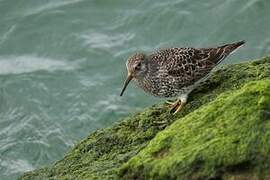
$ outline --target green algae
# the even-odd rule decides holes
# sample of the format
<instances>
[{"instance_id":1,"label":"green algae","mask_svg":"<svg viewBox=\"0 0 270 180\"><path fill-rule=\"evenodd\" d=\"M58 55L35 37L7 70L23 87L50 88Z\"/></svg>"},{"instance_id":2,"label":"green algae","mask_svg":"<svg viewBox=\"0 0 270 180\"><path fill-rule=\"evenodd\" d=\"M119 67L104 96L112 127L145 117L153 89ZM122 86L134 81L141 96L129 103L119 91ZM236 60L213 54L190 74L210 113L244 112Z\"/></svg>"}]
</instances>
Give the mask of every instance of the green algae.
<instances>
[{"instance_id":1,"label":"green algae","mask_svg":"<svg viewBox=\"0 0 270 180\"><path fill-rule=\"evenodd\" d=\"M263 175L264 169L268 169L269 139L270 133L268 121L269 115L269 95L264 95L270 76L270 56L260 60L252 62L226 66L217 70L206 82L192 93L187 104L181 113L174 116L170 114L163 104L156 105L116 123L113 127L99 130L91 134L72 149L64 158L53 165L24 174L20 179L119 179L120 177L128 179L163 178L174 178L179 177L197 179L209 177L223 177L227 179L234 178L233 168L242 165L251 170L244 172L251 176L255 173ZM249 132L247 137L241 139L239 134ZM253 110L259 110L256 115L252 114ZM251 97L249 101L244 97ZM260 163L260 161L267 161L267 163ZM223 156L219 154L222 150ZM255 155L258 151L259 157ZM234 101L233 97L238 97ZM233 122L233 118L238 119ZM262 131L261 135L257 131ZM231 132L235 134L230 136ZM245 107L243 103L247 103Z\"/></svg>"},{"instance_id":2,"label":"green algae","mask_svg":"<svg viewBox=\"0 0 270 180\"><path fill-rule=\"evenodd\" d=\"M245 167L243 168L256 169L252 175L259 177L263 175L261 171L266 170L270 168L270 113L270 84L270 80L262 80L248 83L240 89L221 94L213 101L186 116L158 134L140 153L127 162L121 169L121 174L124 178L133 179L140 177L140 179L211 179L216 178L222 179L223 174L235 169Z\"/></svg>"}]
</instances>

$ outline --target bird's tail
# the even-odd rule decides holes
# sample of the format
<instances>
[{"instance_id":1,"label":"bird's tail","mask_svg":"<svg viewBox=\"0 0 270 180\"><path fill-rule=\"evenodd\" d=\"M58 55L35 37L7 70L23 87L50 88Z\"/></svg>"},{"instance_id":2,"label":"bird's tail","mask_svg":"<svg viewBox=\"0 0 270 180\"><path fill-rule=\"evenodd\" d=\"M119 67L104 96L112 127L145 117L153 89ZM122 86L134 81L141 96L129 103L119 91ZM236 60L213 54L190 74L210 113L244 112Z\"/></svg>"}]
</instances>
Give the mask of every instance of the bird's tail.
<instances>
[{"instance_id":1,"label":"bird's tail","mask_svg":"<svg viewBox=\"0 0 270 180\"><path fill-rule=\"evenodd\" d=\"M239 48L245 44L245 43L244 39L243 41L241 41L229 44L226 44L222 46L218 47L218 48L222 49L224 53L228 55L232 53Z\"/></svg>"},{"instance_id":2,"label":"bird's tail","mask_svg":"<svg viewBox=\"0 0 270 180\"><path fill-rule=\"evenodd\" d=\"M213 49L211 52L212 54L213 52L213 57L216 57L214 58L213 59L214 63L217 64L218 64L224 60L227 56L231 54L239 48L245 44L245 41L241 41L233 43L223 45Z\"/></svg>"}]
</instances>

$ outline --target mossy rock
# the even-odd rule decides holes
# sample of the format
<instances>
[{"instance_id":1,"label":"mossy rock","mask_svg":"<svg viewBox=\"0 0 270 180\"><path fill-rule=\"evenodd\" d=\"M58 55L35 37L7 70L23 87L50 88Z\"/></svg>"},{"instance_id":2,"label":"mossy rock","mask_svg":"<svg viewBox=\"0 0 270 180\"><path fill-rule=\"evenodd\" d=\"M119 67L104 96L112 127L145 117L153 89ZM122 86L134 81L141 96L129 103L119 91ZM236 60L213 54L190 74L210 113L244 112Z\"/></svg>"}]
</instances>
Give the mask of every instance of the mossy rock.
<instances>
[{"instance_id":1,"label":"mossy rock","mask_svg":"<svg viewBox=\"0 0 270 180\"><path fill-rule=\"evenodd\" d=\"M228 179L228 177L238 177L243 176L247 179L258 179L262 177L270 179L270 148L270 80L261 80L248 83L240 89L221 94L213 101L186 116L158 134L146 147L124 165L121 171L121 175L127 179L211 179Z\"/></svg>"},{"instance_id":2,"label":"mossy rock","mask_svg":"<svg viewBox=\"0 0 270 180\"><path fill-rule=\"evenodd\" d=\"M113 127L99 130L91 134L72 149L63 159L48 167L26 173L19 179L117 179L121 178L129 179L242 179L270 178L270 114L270 56L256 61L226 66L214 72L210 78L190 95L189 102L180 113L174 116L170 114L163 104L156 105L116 123Z\"/></svg>"}]
</instances>

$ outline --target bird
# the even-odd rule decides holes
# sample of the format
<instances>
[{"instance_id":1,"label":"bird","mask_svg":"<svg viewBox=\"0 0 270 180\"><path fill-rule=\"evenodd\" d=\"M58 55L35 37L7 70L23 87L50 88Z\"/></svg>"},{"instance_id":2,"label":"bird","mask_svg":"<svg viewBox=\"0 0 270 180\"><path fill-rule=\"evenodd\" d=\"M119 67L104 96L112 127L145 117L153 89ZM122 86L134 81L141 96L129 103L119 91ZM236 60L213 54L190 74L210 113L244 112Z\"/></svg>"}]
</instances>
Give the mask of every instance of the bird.
<instances>
[{"instance_id":1,"label":"bird","mask_svg":"<svg viewBox=\"0 0 270 180\"><path fill-rule=\"evenodd\" d=\"M161 98L177 98L175 102L168 102L170 110L173 114L180 112L188 100L188 95L202 82L209 77L210 72L229 55L245 44L245 40L232 43L226 44L220 46L209 48L194 48L190 47L178 48L179 47L171 48L166 48L158 50L150 54L147 54L143 52L137 52L129 57L126 63L127 73L127 77L124 83L120 96L122 96L131 80L135 81L135 84L146 92L154 96Z\"/></svg>"}]
</instances>

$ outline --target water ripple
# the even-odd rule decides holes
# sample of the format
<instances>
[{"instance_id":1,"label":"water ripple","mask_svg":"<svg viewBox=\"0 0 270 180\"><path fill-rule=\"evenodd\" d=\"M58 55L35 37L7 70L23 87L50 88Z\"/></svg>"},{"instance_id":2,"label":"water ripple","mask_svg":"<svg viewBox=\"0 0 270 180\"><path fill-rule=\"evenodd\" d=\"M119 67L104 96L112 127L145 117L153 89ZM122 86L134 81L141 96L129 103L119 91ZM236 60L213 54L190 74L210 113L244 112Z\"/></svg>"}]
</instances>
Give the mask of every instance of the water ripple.
<instances>
[{"instance_id":1,"label":"water ripple","mask_svg":"<svg viewBox=\"0 0 270 180\"><path fill-rule=\"evenodd\" d=\"M122 45L133 38L135 35L131 33L127 33L114 35L111 35L99 33L94 33L84 34L79 36L84 42L85 45L92 48L110 48L120 46Z\"/></svg>"},{"instance_id":2,"label":"water ripple","mask_svg":"<svg viewBox=\"0 0 270 180\"><path fill-rule=\"evenodd\" d=\"M40 70L47 71L51 71L49 72L60 70L73 70L77 68L79 64L73 63L71 63L66 61L47 58L43 57L39 57L34 55L25 55L21 56L0 56L0 75L14 74L31 73L29 72L42 71Z\"/></svg>"},{"instance_id":3,"label":"water ripple","mask_svg":"<svg viewBox=\"0 0 270 180\"><path fill-rule=\"evenodd\" d=\"M28 16L38 14L44 11L48 11L56 8L60 8L60 7L68 5L77 3L82 1L84 0L62 0L60 1L53 1L46 3L48 4L43 4L35 8L32 8L28 10L24 13L24 16Z\"/></svg>"}]
</instances>

